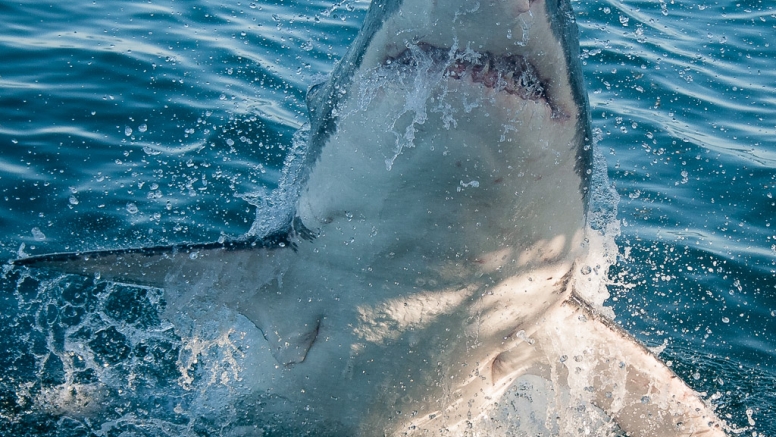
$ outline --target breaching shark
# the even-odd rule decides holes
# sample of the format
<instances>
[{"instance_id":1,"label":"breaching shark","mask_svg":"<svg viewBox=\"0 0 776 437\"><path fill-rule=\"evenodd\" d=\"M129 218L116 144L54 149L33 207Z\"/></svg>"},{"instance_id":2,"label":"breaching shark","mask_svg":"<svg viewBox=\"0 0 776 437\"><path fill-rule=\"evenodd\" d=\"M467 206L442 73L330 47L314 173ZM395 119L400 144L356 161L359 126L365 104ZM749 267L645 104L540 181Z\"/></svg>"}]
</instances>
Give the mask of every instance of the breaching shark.
<instances>
[{"instance_id":1,"label":"breaching shark","mask_svg":"<svg viewBox=\"0 0 776 437\"><path fill-rule=\"evenodd\" d=\"M580 291L592 277L590 262L596 232L589 227L594 151L580 61L576 24L569 0L372 0L361 32L326 82L312 87L307 95L310 119L307 147L295 157L287 185L292 212L265 235L215 243L43 255L15 260L16 265L94 276L104 280L165 288L166 312L206 313L209 308L227 307L247 317L263 334L265 345L243 380L254 387L257 418L295 435L426 436L461 435L554 435L723 436L727 428L708 405L661 361L607 318L600 306L589 303Z\"/></svg>"}]
</instances>

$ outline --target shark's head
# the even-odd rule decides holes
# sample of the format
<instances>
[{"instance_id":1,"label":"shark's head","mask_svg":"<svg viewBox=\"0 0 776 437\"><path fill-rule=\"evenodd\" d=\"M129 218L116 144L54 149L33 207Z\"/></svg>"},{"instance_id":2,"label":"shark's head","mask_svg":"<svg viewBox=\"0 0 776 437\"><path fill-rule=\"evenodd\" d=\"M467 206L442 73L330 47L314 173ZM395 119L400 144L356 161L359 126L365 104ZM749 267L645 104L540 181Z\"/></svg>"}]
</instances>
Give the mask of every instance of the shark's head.
<instances>
[{"instance_id":1,"label":"shark's head","mask_svg":"<svg viewBox=\"0 0 776 437\"><path fill-rule=\"evenodd\" d=\"M311 164L318 159L322 145L336 129L336 120L339 115L336 105L350 88L351 81L361 73L389 65L409 68L418 67L419 57L438 64L437 69L446 77L480 84L505 97L500 103L514 107L521 106L520 100L528 100L542 105L532 105L530 111L547 111L557 123L551 128L575 130L576 170L580 178L580 189L587 204L593 152L587 100L580 63L576 21L569 0L511 0L485 1L437 0L418 1L399 0L374 0L371 5L361 32L326 83L313 87L307 99L312 117L312 147L308 159ZM507 102L508 96L515 100L511 105Z\"/></svg>"},{"instance_id":2,"label":"shark's head","mask_svg":"<svg viewBox=\"0 0 776 437\"><path fill-rule=\"evenodd\" d=\"M523 274L528 266L571 261L580 254L579 243L585 224L592 151L586 95L583 88L574 15L567 0L529 0L493 1L431 0L423 1L374 0L360 33L327 82L311 89L308 102L311 115L311 136L305 185L296 212L309 229L323 229L327 237L353 241L344 249L327 255L345 265L355 255L365 267L385 255L414 252L432 271L450 271L437 265L457 257L471 261L455 275L498 271L499 280Z\"/></svg>"}]
</instances>

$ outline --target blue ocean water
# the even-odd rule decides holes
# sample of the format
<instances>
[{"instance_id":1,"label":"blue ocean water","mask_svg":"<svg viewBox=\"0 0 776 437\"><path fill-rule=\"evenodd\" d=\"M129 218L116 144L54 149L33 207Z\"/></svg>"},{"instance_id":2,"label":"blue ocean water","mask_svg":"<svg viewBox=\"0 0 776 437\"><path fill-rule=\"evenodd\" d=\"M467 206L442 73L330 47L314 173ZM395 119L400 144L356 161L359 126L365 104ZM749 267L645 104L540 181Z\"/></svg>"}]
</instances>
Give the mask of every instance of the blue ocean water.
<instances>
[{"instance_id":1,"label":"blue ocean water","mask_svg":"<svg viewBox=\"0 0 776 437\"><path fill-rule=\"evenodd\" d=\"M357 33L368 2L283 1L212 3L202 0L134 3L73 0L56 4L0 2L4 25L0 29L0 214L2 260L25 254L205 241L244 234L255 220L255 195L274 188L295 131L306 121L304 98L307 87L325 77ZM718 413L746 435L776 435L776 233L772 223L776 213L776 50L770 41L776 33L776 8L761 1L659 2L575 2L593 123L609 167L609 175L620 196L620 258L611 271L611 302L620 324L649 346L666 346L660 357L716 407ZM155 291L94 282L77 277L13 270L0 278L2 289L0 335L0 433L11 435L144 435L215 434L225 422L242 420L240 405L211 410L229 390L228 384L206 386L213 369L189 359L192 354L216 355L217 344L193 351L157 313L162 297ZM100 423L87 418L92 402L108 405ZM57 386L100 386L99 393L62 392ZM55 406L69 402L84 414L65 413Z\"/></svg>"}]
</instances>

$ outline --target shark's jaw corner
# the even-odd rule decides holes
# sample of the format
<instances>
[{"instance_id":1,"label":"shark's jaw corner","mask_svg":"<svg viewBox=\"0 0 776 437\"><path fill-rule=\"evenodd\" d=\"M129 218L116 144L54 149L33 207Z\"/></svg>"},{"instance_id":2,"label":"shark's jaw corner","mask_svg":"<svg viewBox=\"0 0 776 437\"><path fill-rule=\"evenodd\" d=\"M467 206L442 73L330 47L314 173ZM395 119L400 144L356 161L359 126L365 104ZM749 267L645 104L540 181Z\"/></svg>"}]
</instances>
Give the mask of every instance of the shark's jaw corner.
<instances>
[{"instance_id":1,"label":"shark's jaw corner","mask_svg":"<svg viewBox=\"0 0 776 437\"><path fill-rule=\"evenodd\" d=\"M593 252L601 236L585 227L592 150L573 16L567 0L524 0L481 2L458 0L373 0L361 33L328 81L310 93L311 137L296 212L308 238L289 237L290 250L274 245L245 246L203 245L173 250L97 252L81 256L42 257L25 263L164 287L171 320L181 312L206 317L210 308L226 307L245 316L260 330L265 342L245 355L241 378L254 392L240 401L247 406L255 405L255 422L294 434L383 436L406 435L463 435L471 429L483 435L579 435L582 428L604 436L622 430L633 436L723 436L718 418L668 368L589 305L606 270L592 274L588 264L607 263Z\"/></svg>"}]
</instances>

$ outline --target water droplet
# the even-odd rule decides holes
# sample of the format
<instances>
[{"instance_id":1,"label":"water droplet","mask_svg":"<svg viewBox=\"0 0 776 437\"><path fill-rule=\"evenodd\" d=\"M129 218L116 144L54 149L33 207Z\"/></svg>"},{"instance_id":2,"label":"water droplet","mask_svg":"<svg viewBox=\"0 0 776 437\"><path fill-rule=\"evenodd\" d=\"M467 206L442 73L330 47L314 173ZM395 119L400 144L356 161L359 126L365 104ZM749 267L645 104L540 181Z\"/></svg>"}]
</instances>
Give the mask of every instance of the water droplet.
<instances>
[{"instance_id":1,"label":"water droplet","mask_svg":"<svg viewBox=\"0 0 776 437\"><path fill-rule=\"evenodd\" d=\"M161 151L156 150L151 147L146 145L147 146L143 146L143 151L148 155L154 156L152 155L158 155L162 153Z\"/></svg>"},{"instance_id":2,"label":"water droplet","mask_svg":"<svg viewBox=\"0 0 776 437\"><path fill-rule=\"evenodd\" d=\"M142 124L138 127L138 131L142 133L146 132L147 130L147 126L146 124Z\"/></svg>"},{"instance_id":3,"label":"water droplet","mask_svg":"<svg viewBox=\"0 0 776 437\"><path fill-rule=\"evenodd\" d=\"M127 203L126 208L127 212L128 212L131 214L135 214L139 211L137 206L134 203L130 202L131 203Z\"/></svg>"},{"instance_id":4,"label":"water droplet","mask_svg":"<svg viewBox=\"0 0 776 437\"><path fill-rule=\"evenodd\" d=\"M124 132L126 136L131 136L133 132L132 128L128 126L126 126Z\"/></svg>"},{"instance_id":5,"label":"water droplet","mask_svg":"<svg viewBox=\"0 0 776 437\"><path fill-rule=\"evenodd\" d=\"M79 200L74 196L70 196L69 199L69 203L72 205L77 205L79 204Z\"/></svg>"},{"instance_id":6,"label":"water droplet","mask_svg":"<svg viewBox=\"0 0 776 437\"><path fill-rule=\"evenodd\" d=\"M44 241L46 238L45 234L37 227L33 227L31 231L33 238L37 241Z\"/></svg>"},{"instance_id":7,"label":"water droplet","mask_svg":"<svg viewBox=\"0 0 776 437\"><path fill-rule=\"evenodd\" d=\"M581 268L581 272L583 275L587 275L591 273L592 270L591 267L586 265Z\"/></svg>"},{"instance_id":8,"label":"water droplet","mask_svg":"<svg viewBox=\"0 0 776 437\"><path fill-rule=\"evenodd\" d=\"M730 321L728 317L723 317L722 320L723 323L729 323L729 321Z\"/></svg>"}]
</instances>

